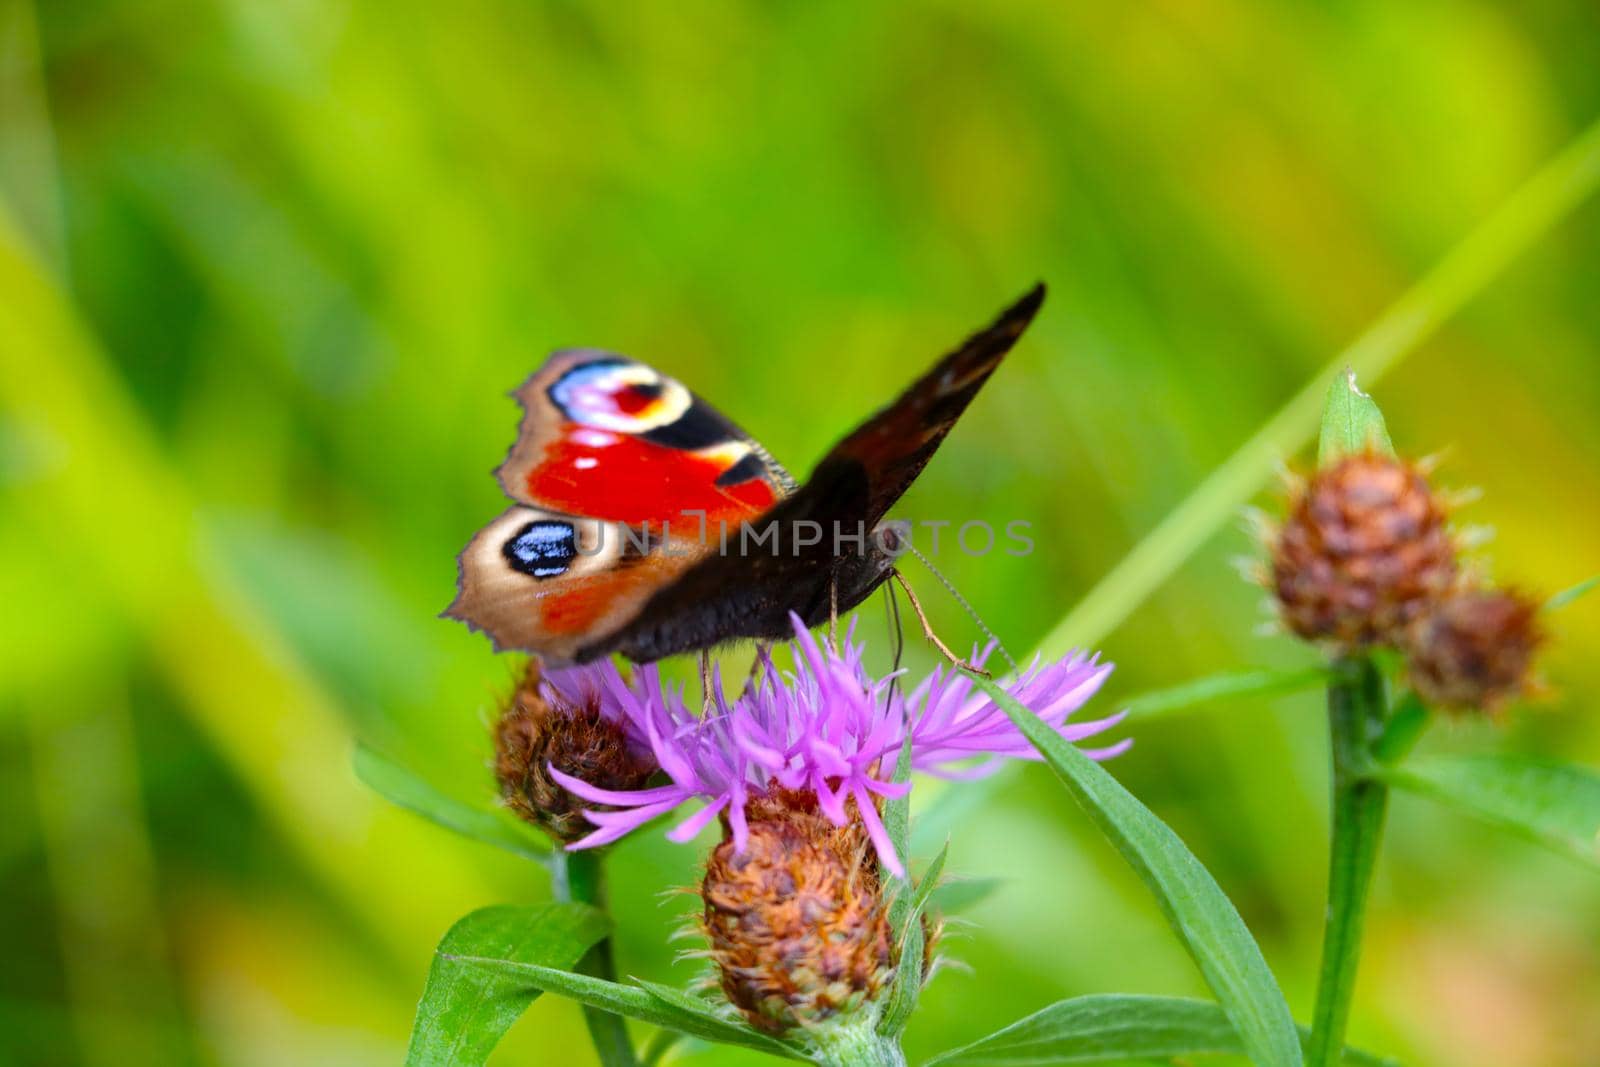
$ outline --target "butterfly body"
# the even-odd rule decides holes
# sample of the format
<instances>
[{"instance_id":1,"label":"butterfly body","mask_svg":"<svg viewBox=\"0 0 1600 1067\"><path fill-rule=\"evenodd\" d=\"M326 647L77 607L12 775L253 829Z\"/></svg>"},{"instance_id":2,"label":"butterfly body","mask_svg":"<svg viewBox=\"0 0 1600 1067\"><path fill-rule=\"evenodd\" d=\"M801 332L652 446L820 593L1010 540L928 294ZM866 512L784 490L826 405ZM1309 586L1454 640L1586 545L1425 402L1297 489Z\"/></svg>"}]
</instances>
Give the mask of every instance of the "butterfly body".
<instances>
[{"instance_id":1,"label":"butterfly body","mask_svg":"<svg viewBox=\"0 0 1600 1067\"><path fill-rule=\"evenodd\" d=\"M595 349L558 351L513 394L525 409L520 434L495 475L515 504L475 536L459 556L459 592L446 614L488 634L498 649L524 649L557 661L586 661L615 652L642 663L740 638L777 639L791 634L791 611L813 626L857 605L892 574L904 539L883 517L923 467L956 419L1036 312L1044 293L1040 286L922 376L900 397L832 449L801 486L750 436L676 381L635 360Z\"/></svg>"}]
</instances>

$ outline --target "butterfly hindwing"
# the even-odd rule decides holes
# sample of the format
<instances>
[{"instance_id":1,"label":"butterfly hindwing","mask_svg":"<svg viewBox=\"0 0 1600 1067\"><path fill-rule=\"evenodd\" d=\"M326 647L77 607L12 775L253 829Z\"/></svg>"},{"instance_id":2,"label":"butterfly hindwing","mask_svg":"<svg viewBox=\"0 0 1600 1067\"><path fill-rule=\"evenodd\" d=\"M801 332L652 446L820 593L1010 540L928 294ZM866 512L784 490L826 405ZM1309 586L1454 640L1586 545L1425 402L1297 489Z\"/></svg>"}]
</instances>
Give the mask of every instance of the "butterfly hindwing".
<instances>
[{"instance_id":1,"label":"butterfly hindwing","mask_svg":"<svg viewBox=\"0 0 1600 1067\"><path fill-rule=\"evenodd\" d=\"M445 614L489 635L497 650L517 649L537 651L557 661L571 660L598 635L610 633L637 615L648 598L695 563L695 556L664 551L663 540L644 527L573 516L520 505L510 508L476 534L459 556L458 595Z\"/></svg>"}]
</instances>

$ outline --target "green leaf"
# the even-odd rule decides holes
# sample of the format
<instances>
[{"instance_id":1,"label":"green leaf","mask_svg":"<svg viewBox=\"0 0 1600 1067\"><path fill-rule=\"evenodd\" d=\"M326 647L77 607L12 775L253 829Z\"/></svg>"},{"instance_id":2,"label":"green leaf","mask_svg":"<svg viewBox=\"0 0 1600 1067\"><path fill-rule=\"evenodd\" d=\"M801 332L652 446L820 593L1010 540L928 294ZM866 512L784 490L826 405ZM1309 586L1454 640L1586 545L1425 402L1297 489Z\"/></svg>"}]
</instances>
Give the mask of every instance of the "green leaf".
<instances>
[{"instance_id":1,"label":"green leaf","mask_svg":"<svg viewBox=\"0 0 1600 1067\"><path fill-rule=\"evenodd\" d=\"M896 970L888 991L883 995L881 1012L877 1029L880 1034L893 1035L903 1031L915 1006L922 984L923 933L921 924L913 921L918 906L914 889L908 877L899 877L883 867L882 874L889 897L888 917L891 930L898 933ZM883 812L885 828L902 864L907 865L910 859L910 792L905 797L887 799ZM911 772L912 743L908 732L897 758L893 782L908 782ZM942 867L944 853L940 852L938 865Z\"/></svg>"},{"instance_id":2,"label":"green leaf","mask_svg":"<svg viewBox=\"0 0 1600 1067\"><path fill-rule=\"evenodd\" d=\"M1600 582L1600 576L1593 576L1551 596L1543 605L1543 609L1548 612L1562 609L1592 591Z\"/></svg>"},{"instance_id":3,"label":"green leaf","mask_svg":"<svg viewBox=\"0 0 1600 1067\"><path fill-rule=\"evenodd\" d=\"M516 820L508 812L486 810L448 796L416 775L364 745L358 745L353 758L354 771L360 780L389 801L459 834L493 845L542 864L548 864L552 847L543 836Z\"/></svg>"},{"instance_id":4,"label":"green leaf","mask_svg":"<svg viewBox=\"0 0 1600 1067\"><path fill-rule=\"evenodd\" d=\"M494 906L470 914L451 927L437 949L417 1012L406 1062L407 1067L474 1067L485 1063L495 1045L539 992L528 983L457 962L458 955L487 955L550 967L569 967L606 934L609 921L599 912L585 905L552 903L530 907Z\"/></svg>"},{"instance_id":5,"label":"green leaf","mask_svg":"<svg viewBox=\"0 0 1600 1067\"><path fill-rule=\"evenodd\" d=\"M1477 755L1420 758L1395 766L1378 766L1373 772L1397 788L1424 795L1522 835L1591 866L1600 867L1600 775L1588 768L1544 762L1517 756Z\"/></svg>"},{"instance_id":6,"label":"green leaf","mask_svg":"<svg viewBox=\"0 0 1600 1067\"><path fill-rule=\"evenodd\" d=\"M1131 718L1145 718L1190 708L1196 705L1233 697L1269 695L1322 688L1333 674L1331 667L1319 665L1285 669L1268 669L1221 673L1194 680L1172 687L1150 691L1131 697L1122 702Z\"/></svg>"},{"instance_id":7,"label":"green leaf","mask_svg":"<svg viewBox=\"0 0 1600 1067\"><path fill-rule=\"evenodd\" d=\"M1431 712L1414 692L1406 692L1397 702L1372 749L1372 756L1382 763L1391 764L1398 762L1411 750L1425 731L1431 719Z\"/></svg>"},{"instance_id":8,"label":"green leaf","mask_svg":"<svg viewBox=\"0 0 1600 1067\"><path fill-rule=\"evenodd\" d=\"M926 1065L1004 1065L1071 1064L1132 1060L1169 1060L1201 1054L1242 1054L1246 1049L1218 1005L1193 999L1132 995L1095 995L1061 1001L966 1046L935 1057ZM1394 1062L1346 1048L1342 1062L1360 1067L1392 1067ZM1300 1028L1301 1041L1309 1036Z\"/></svg>"},{"instance_id":9,"label":"green leaf","mask_svg":"<svg viewBox=\"0 0 1600 1067\"><path fill-rule=\"evenodd\" d=\"M655 985L625 985L538 964L489 956L458 955L451 957L453 962L500 976L516 986L558 994L583 1004L710 1041L757 1049L778 1056L794 1059L806 1058L800 1051L728 1019L693 997Z\"/></svg>"},{"instance_id":10,"label":"green leaf","mask_svg":"<svg viewBox=\"0 0 1600 1067\"><path fill-rule=\"evenodd\" d=\"M1372 449L1391 455L1394 451L1382 414L1370 396L1359 389L1354 371L1348 369L1330 386L1324 407L1319 442L1319 465L1328 466L1343 456Z\"/></svg>"},{"instance_id":11,"label":"green leaf","mask_svg":"<svg viewBox=\"0 0 1600 1067\"><path fill-rule=\"evenodd\" d=\"M1235 1027L1252 1061L1260 1067L1298 1066L1303 1060L1292 1016L1259 949L1231 902L1176 834L1093 760L1081 753L993 681L971 674L975 684L1006 712L1109 839L1149 887Z\"/></svg>"},{"instance_id":12,"label":"green leaf","mask_svg":"<svg viewBox=\"0 0 1600 1067\"><path fill-rule=\"evenodd\" d=\"M915 922L923 913L930 897L937 888L948 856L948 843L932 861L919 882L913 899L911 913L903 920L908 925Z\"/></svg>"}]
</instances>

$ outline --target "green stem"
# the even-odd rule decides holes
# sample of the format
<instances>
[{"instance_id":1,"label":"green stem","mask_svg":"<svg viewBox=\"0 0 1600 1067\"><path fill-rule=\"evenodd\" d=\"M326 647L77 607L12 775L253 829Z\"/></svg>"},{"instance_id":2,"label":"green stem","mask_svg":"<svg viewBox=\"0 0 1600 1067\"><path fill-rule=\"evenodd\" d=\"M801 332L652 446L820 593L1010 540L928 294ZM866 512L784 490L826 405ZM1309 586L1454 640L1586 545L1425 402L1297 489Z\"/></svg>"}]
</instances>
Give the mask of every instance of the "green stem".
<instances>
[{"instance_id":1,"label":"green stem","mask_svg":"<svg viewBox=\"0 0 1600 1067\"><path fill-rule=\"evenodd\" d=\"M1359 959L1366 899L1382 833L1388 792L1385 785L1366 776L1372 745L1382 733L1386 711L1383 679L1371 661L1363 657L1346 664L1352 668L1329 686L1328 695L1332 763L1332 840L1329 874L1329 890L1321 972L1306 1067L1331 1067L1339 1063Z\"/></svg>"},{"instance_id":2,"label":"green stem","mask_svg":"<svg viewBox=\"0 0 1600 1067\"><path fill-rule=\"evenodd\" d=\"M606 907L604 880L600 854L595 851L564 852L557 851L553 868L553 890L558 900L589 904L603 911ZM600 1063L605 1067L637 1067L638 1062L623 1020L620 1016L587 1005L582 1008ZM610 981L616 981L611 941L608 937L595 944L576 966L580 973Z\"/></svg>"},{"instance_id":3,"label":"green stem","mask_svg":"<svg viewBox=\"0 0 1600 1067\"><path fill-rule=\"evenodd\" d=\"M897 1037L881 1035L870 1020L836 1025L821 1025L810 1031L807 1036L813 1055L813 1062L823 1067L906 1067L907 1062Z\"/></svg>"}]
</instances>

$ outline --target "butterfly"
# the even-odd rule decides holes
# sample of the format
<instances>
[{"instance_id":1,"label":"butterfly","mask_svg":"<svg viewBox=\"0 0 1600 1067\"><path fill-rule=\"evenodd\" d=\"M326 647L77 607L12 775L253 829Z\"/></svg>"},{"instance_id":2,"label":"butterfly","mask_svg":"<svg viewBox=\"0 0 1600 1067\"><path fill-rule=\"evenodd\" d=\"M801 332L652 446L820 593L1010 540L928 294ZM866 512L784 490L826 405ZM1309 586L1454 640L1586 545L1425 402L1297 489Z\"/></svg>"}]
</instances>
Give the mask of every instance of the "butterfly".
<instances>
[{"instance_id":1,"label":"butterfly","mask_svg":"<svg viewBox=\"0 0 1600 1067\"><path fill-rule=\"evenodd\" d=\"M792 635L791 611L813 626L857 605L894 573L895 559L909 546L905 530L883 518L916 478L962 412L1033 318L1045 297L1041 284L935 364L896 399L839 442L801 485L753 438L674 379L625 356L594 349L560 349L513 394L524 410L519 435L495 476L514 504L475 535L458 557L458 595L444 614L488 635L497 650L525 650L555 662L584 662L616 652L643 663L740 639L777 639Z\"/></svg>"}]
</instances>

